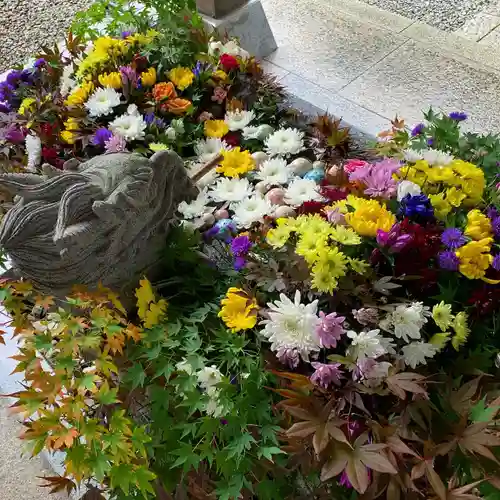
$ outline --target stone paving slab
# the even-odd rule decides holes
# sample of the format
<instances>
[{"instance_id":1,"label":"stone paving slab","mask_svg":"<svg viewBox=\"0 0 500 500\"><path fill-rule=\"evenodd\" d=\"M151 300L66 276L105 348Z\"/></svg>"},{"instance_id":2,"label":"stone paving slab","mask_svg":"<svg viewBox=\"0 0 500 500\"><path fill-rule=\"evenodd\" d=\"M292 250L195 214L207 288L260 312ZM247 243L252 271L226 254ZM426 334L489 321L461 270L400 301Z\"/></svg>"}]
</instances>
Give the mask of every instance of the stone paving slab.
<instances>
[{"instance_id":1,"label":"stone paving slab","mask_svg":"<svg viewBox=\"0 0 500 500\"><path fill-rule=\"evenodd\" d=\"M278 45L278 50L266 59L285 69L293 72L329 90L338 90L360 75L381 59L399 47L407 39L389 30L383 29L378 25L366 23L337 9L330 10L329 2L316 0L294 0L292 4L287 0L265 0L264 6Z\"/></svg>"},{"instance_id":2,"label":"stone paving slab","mask_svg":"<svg viewBox=\"0 0 500 500\"><path fill-rule=\"evenodd\" d=\"M454 58L444 56L438 49L432 50L424 47L417 42L410 40L397 51L386 58L368 72L344 88L339 94L383 116L392 117L396 112L411 122L421 121L422 117L420 111L432 105L447 112L454 110L464 110L470 115L468 125L477 130L500 131L500 74L485 70L475 63L465 63Z\"/></svg>"}]
</instances>

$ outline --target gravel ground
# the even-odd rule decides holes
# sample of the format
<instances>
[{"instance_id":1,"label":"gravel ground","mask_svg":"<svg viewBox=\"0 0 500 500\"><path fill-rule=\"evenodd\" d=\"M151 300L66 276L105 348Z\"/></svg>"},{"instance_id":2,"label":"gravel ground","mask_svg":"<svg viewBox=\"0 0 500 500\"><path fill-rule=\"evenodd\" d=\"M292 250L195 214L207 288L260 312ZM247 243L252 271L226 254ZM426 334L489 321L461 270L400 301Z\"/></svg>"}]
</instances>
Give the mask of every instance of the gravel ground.
<instances>
[{"instance_id":1,"label":"gravel ground","mask_svg":"<svg viewBox=\"0 0 500 500\"><path fill-rule=\"evenodd\" d=\"M495 0L363 0L364 2L404 16L417 21L421 21L446 31L454 31L460 28L468 19L472 18Z\"/></svg>"},{"instance_id":2,"label":"gravel ground","mask_svg":"<svg viewBox=\"0 0 500 500\"><path fill-rule=\"evenodd\" d=\"M0 73L32 56L37 49L47 44L52 44L62 38L70 24L75 13L89 6L93 2L89 0L0 0Z\"/></svg>"}]
</instances>

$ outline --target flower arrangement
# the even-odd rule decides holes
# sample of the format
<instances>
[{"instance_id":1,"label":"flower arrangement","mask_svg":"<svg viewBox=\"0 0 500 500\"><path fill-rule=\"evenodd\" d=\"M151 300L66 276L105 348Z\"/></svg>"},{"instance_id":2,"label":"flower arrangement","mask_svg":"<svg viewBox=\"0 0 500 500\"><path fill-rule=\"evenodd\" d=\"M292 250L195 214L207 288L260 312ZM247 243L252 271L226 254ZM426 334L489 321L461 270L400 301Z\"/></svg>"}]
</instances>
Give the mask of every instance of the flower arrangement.
<instances>
[{"instance_id":1,"label":"flower arrangement","mask_svg":"<svg viewBox=\"0 0 500 500\"><path fill-rule=\"evenodd\" d=\"M89 498L273 498L440 498L497 498L500 487L498 468L500 437L497 430L499 349L498 314L500 271L500 204L495 167L500 158L494 139L459 132L466 115L426 113L426 122L410 130L398 118L379 138L374 152L358 155L347 128L328 114L311 121L285 108L283 91L234 40L211 40L197 27L196 17L182 20L184 50L165 53L165 40L176 38L164 28L95 38L89 47L69 36L65 51L47 51L26 69L10 71L0 86L0 144L4 169L42 174L42 162L61 169L65 161L124 150L148 155L170 148L180 153L200 189L196 199L177 206L181 227L166 245L170 265L155 289L144 279L137 290L137 316L127 318L116 296L105 290L94 296L80 291L67 298L66 312L53 313L50 299L39 297L25 284L2 284L4 300L25 343L17 366L31 384L15 396L36 452L43 448L66 451L66 477L47 479L54 491L72 490L83 481L90 489ZM31 303L46 312L34 325ZM50 361L53 372L46 374L38 355Z\"/></svg>"}]
</instances>

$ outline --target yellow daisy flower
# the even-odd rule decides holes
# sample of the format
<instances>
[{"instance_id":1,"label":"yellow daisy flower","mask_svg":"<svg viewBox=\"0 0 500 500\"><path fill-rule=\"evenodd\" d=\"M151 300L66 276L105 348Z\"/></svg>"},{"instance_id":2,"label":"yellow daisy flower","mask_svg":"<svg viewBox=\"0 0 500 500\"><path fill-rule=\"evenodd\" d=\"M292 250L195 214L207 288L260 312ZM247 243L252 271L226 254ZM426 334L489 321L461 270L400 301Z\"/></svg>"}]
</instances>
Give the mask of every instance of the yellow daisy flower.
<instances>
[{"instance_id":1,"label":"yellow daisy flower","mask_svg":"<svg viewBox=\"0 0 500 500\"><path fill-rule=\"evenodd\" d=\"M204 123L204 130L205 136L215 138L221 138L226 135L229 131L228 125L226 124L224 120L206 120Z\"/></svg>"},{"instance_id":2,"label":"yellow daisy flower","mask_svg":"<svg viewBox=\"0 0 500 500\"><path fill-rule=\"evenodd\" d=\"M242 330L253 328L257 322L257 316L258 306L256 300L252 298L242 289L232 287L227 290L226 296L221 302L222 307L218 315L229 329L231 329L233 333Z\"/></svg>"},{"instance_id":3,"label":"yellow daisy flower","mask_svg":"<svg viewBox=\"0 0 500 500\"><path fill-rule=\"evenodd\" d=\"M228 151L222 151L223 158L216 170L216 171L221 173L227 177L237 177L250 171L255 168L255 162L249 151L241 151L239 146Z\"/></svg>"}]
</instances>

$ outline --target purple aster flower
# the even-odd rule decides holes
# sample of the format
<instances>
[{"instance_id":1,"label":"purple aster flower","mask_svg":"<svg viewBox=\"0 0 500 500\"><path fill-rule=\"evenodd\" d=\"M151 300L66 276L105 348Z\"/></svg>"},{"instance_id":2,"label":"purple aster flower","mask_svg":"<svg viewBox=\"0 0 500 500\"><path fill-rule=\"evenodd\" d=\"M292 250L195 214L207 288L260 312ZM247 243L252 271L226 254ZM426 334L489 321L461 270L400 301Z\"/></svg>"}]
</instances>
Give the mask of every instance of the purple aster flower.
<instances>
[{"instance_id":1,"label":"purple aster flower","mask_svg":"<svg viewBox=\"0 0 500 500\"><path fill-rule=\"evenodd\" d=\"M459 259L453 251L443 251L438 254L438 262L441 269L452 271L457 271L460 263Z\"/></svg>"},{"instance_id":2,"label":"purple aster flower","mask_svg":"<svg viewBox=\"0 0 500 500\"><path fill-rule=\"evenodd\" d=\"M38 58L33 65L33 67L38 69L42 67L46 64L46 60L43 58Z\"/></svg>"},{"instance_id":3,"label":"purple aster flower","mask_svg":"<svg viewBox=\"0 0 500 500\"><path fill-rule=\"evenodd\" d=\"M203 70L203 62L201 61L197 61L197 62L194 69L193 70L193 74L196 76L194 77L199 77L201 73Z\"/></svg>"},{"instance_id":4,"label":"purple aster flower","mask_svg":"<svg viewBox=\"0 0 500 500\"><path fill-rule=\"evenodd\" d=\"M124 39L132 35L132 31L123 31L121 34L121 38Z\"/></svg>"},{"instance_id":5,"label":"purple aster flower","mask_svg":"<svg viewBox=\"0 0 500 500\"><path fill-rule=\"evenodd\" d=\"M500 217L496 217L491 220L492 230L496 238L500 238Z\"/></svg>"},{"instance_id":6,"label":"purple aster flower","mask_svg":"<svg viewBox=\"0 0 500 500\"><path fill-rule=\"evenodd\" d=\"M339 316L334 312L327 315L321 311L319 312L320 322L316 327L315 332L319 339L322 346L328 348L336 347L338 341L345 332L345 330L342 325L345 321L345 317Z\"/></svg>"},{"instance_id":7,"label":"purple aster flower","mask_svg":"<svg viewBox=\"0 0 500 500\"><path fill-rule=\"evenodd\" d=\"M245 267L246 262L247 262L245 257L243 256L236 256L235 258L233 268L234 266L234 270L239 271Z\"/></svg>"},{"instance_id":8,"label":"purple aster flower","mask_svg":"<svg viewBox=\"0 0 500 500\"><path fill-rule=\"evenodd\" d=\"M21 81L28 84L32 84L34 80L34 76L33 71L32 69L26 69L22 71L20 77Z\"/></svg>"},{"instance_id":9,"label":"purple aster flower","mask_svg":"<svg viewBox=\"0 0 500 500\"><path fill-rule=\"evenodd\" d=\"M457 122L464 121L468 118L467 114L464 112L463 112L456 111L452 112L448 115L450 119L457 121Z\"/></svg>"},{"instance_id":10,"label":"purple aster flower","mask_svg":"<svg viewBox=\"0 0 500 500\"><path fill-rule=\"evenodd\" d=\"M154 123L155 119L155 114L152 112L148 112L150 113L147 113L143 116L144 120L148 126L150 126Z\"/></svg>"},{"instance_id":11,"label":"purple aster flower","mask_svg":"<svg viewBox=\"0 0 500 500\"><path fill-rule=\"evenodd\" d=\"M425 124L423 123L419 123L412 129L411 134L412 137L415 137L419 135L423 132L425 128Z\"/></svg>"},{"instance_id":12,"label":"purple aster flower","mask_svg":"<svg viewBox=\"0 0 500 500\"><path fill-rule=\"evenodd\" d=\"M231 250L234 256L242 256L246 255L249 251L252 245L251 241L247 235L241 235L234 238L231 243Z\"/></svg>"},{"instance_id":13,"label":"purple aster flower","mask_svg":"<svg viewBox=\"0 0 500 500\"><path fill-rule=\"evenodd\" d=\"M402 233L401 227L400 223L395 223L388 232L379 229L377 232L376 240L378 244L382 247L387 249L390 253L397 253L403 250L413 239L412 235Z\"/></svg>"},{"instance_id":14,"label":"purple aster flower","mask_svg":"<svg viewBox=\"0 0 500 500\"><path fill-rule=\"evenodd\" d=\"M111 139L112 135L113 135L111 131L104 127L100 127L100 128L96 130L95 134L92 136L91 141L92 144L99 147L105 147L105 143Z\"/></svg>"},{"instance_id":15,"label":"purple aster flower","mask_svg":"<svg viewBox=\"0 0 500 500\"><path fill-rule=\"evenodd\" d=\"M441 236L441 240L444 245L451 250L455 250L464 245L467 241L463 234L461 230L457 228L448 228L443 231Z\"/></svg>"},{"instance_id":16,"label":"purple aster flower","mask_svg":"<svg viewBox=\"0 0 500 500\"><path fill-rule=\"evenodd\" d=\"M497 254L493 259L491 266L492 267L497 271L500 271L500 254Z\"/></svg>"},{"instance_id":17,"label":"purple aster flower","mask_svg":"<svg viewBox=\"0 0 500 500\"><path fill-rule=\"evenodd\" d=\"M8 103L12 103L12 99L14 96L14 90L15 90L14 86L10 84L6 81L2 82L0 82L0 101L5 101Z\"/></svg>"},{"instance_id":18,"label":"purple aster flower","mask_svg":"<svg viewBox=\"0 0 500 500\"><path fill-rule=\"evenodd\" d=\"M414 195L408 194L401 200L399 212L406 217L416 219L428 219L434 217L434 210L428 197L424 194Z\"/></svg>"},{"instance_id":19,"label":"purple aster flower","mask_svg":"<svg viewBox=\"0 0 500 500\"><path fill-rule=\"evenodd\" d=\"M434 143L434 139L431 137L426 140L428 141L426 141L428 146L432 146Z\"/></svg>"},{"instance_id":20,"label":"purple aster flower","mask_svg":"<svg viewBox=\"0 0 500 500\"><path fill-rule=\"evenodd\" d=\"M311 364L315 370L313 374L310 378L311 382L317 385L326 389L332 384L339 385L341 384L341 379L344 378L342 371L338 368L342 365L339 363L325 364L317 362L312 362Z\"/></svg>"},{"instance_id":21,"label":"purple aster flower","mask_svg":"<svg viewBox=\"0 0 500 500\"><path fill-rule=\"evenodd\" d=\"M290 368L295 368L299 365L300 359L299 352L295 349L291 349L282 347L276 352L276 356L280 362L284 365L288 366Z\"/></svg>"}]
</instances>

